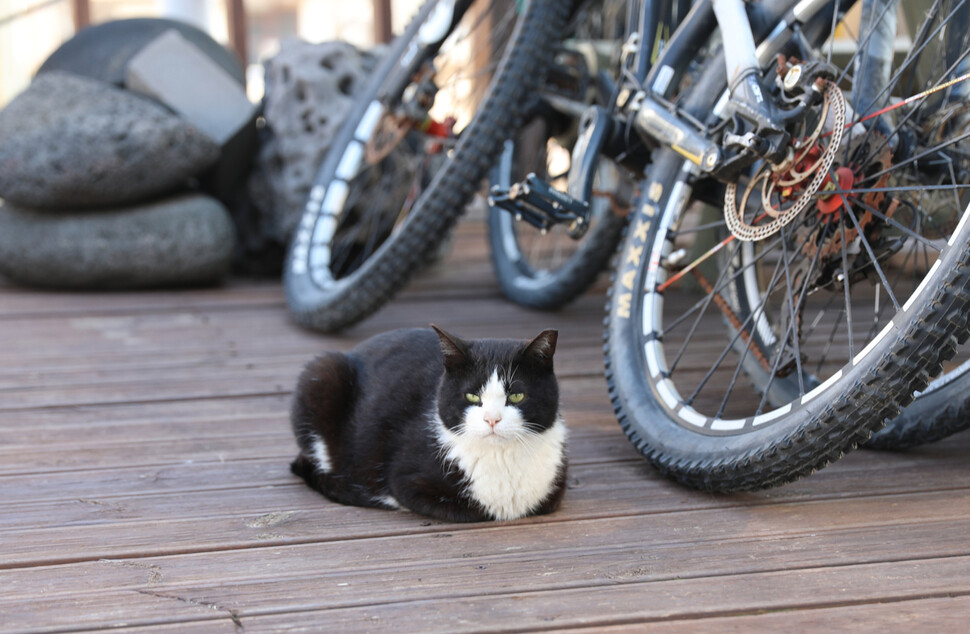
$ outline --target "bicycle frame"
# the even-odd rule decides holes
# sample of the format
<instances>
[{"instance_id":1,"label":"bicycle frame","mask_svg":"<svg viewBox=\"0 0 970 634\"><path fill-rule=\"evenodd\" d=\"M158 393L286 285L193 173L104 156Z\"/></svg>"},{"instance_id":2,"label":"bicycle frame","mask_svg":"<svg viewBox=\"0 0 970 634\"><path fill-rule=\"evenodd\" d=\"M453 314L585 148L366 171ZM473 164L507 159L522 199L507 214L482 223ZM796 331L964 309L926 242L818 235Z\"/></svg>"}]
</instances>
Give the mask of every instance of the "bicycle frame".
<instances>
[{"instance_id":1,"label":"bicycle frame","mask_svg":"<svg viewBox=\"0 0 970 634\"><path fill-rule=\"evenodd\" d=\"M770 0L752 4L746 10L744 0L700 0L682 21L654 64L645 63L656 46L653 38L642 37L637 53L637 73L634 78L639 91L622 109L645 140L669 147L689 160L702 172L723 177L732 176L758 158L776 158L771 152L749 147L758 156L737 163L725 171L723 150L712 140L704 126L691 115L699 113L680 112L666 99L679 84L696 52L707 41L716 26L732 34L733 47L725 47L724 56L725 77L730 88L728 101L742 101L740 110L755 122L758 130L782 129L783 124L762 97L755 74L800 32L821 26L806 24L806 19L819 15L821 5L836 4L830 0L804 0L789 10L784 3ZM853 2L840 0L839 9L846 9ZM769 34L765 29L772 24L780 25ZM728 104L720 104L721 111ZM894 0L878 0L884 3Z\"/></svg>"},{"instance_id":2,"label":"bicycle frame","mask_svg":"<svg viewBox=\"0 0 970 634\"><path fill-rule=\"evenodd\" d=\"M624 61L624 79L614 90L609 107L591 106L580 122L580 135L573 152L574 170L570 170L565 199L529 182L508 191L493 190L490 202L543 229L561 221L570 224L570 236L581 238L589 223L588 208L598 156L607 157L637 172L649 165L649 153L631 152L627 131L632 127L649 148L669 147L694 164L698 172L728 183L757 160L782 161L788 141L785 120L801 113L797 108L783 115L762 97L759 71L795 38L802 47L829 26L825 5L846 9L855 0L803 0L792 7L789 0L765 0L747 5L743 0L698 0L681 20L680 13L688 3L676 0L676 11L668 11L670 2L645 1L639 16L628 15L628 24L636 23L639 30L630 34L624 46L632 55ZM667 100L682 81L696 55L722 21L722 29L733 34L732 52L722 52L725 78L730 74L729 90L715 112L733 117L737 128L717 139L698 118L708 113L684 110ZM826 69L820 66L800 79L807 88ZM805 89L803 107L818 96ZM676 13L677 24L665 22L671 13ZM872 0L890 4L897 0ZM662 36L672 30L669 40ZM737 121L746 122L738 129Z\"/></svg>"}]
</instances>

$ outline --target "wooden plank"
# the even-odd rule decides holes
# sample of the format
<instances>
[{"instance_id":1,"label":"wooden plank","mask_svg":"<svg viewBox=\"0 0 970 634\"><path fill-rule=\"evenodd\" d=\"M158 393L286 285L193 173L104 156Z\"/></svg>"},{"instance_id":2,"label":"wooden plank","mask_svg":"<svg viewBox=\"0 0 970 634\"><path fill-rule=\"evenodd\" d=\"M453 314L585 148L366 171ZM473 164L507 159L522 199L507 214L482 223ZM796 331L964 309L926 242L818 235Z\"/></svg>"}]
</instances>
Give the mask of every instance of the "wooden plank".
<instances>
[{"instance_id":1,"label":"wooden plank","mask_svg":"<svg viewBox=\"0 0 970 634\"><path fill-rule=\"evenodd\" d=\"M27 461L5 467L6 474L0 477L0 506L17 503L141 495L160 492L204 490L212 488L269 485L292 481L286 469L297 449L288 431L268 436L249 434L231 442L218 436L193 439L176 438L148 440L144 447L136 443L100 447L97 443L67 458L51 459L51 454L70 452L60 446L49 452L41 449L23 450ZM932 451L891 454L859 452L812 476L773 491L751 494L774 500L793 500L839 496L856 497L922 491L940 491L970 487L970 476L966 469L966 442L941 444ZM576 467L616 462L634 462L628 484L621 480L615 485L633 488L658 478L611 423L574 430L569 446L573 489L588 485L589 476ZM3 456L2 463L16 458L17 451Z\"/></svg>"},{"instance_id":2,"label":"wooden plank","mask_svg":"<svg viewBox=\"0 0 970 634\"><path fill-rule=\"evenodd\" d=\"M618 634L628 632L642 633L649 622L649 632L670 633L722 632L727 633L817 631L850 631L862 634L883 634L888 631L960 632L965 629L966 615L970 613L970 597L952 597L869 603L828 608L786 609L774 612L681 620L637 620L619 625L569 626L570 632L593 632L607 634ZM136 629L120 628L118 632L187 633L236 632L234 623L227 619L217 621L191 622L140 627ZM254 630L272 630L284 627L284 622L292 627L298 627L297 618L308 628L313 628L312 619L321 627L325 624L326 614L312 612L306 615L247 617L238 621L245 626ZM374 629L380 622L363 622L353 629L359 630ZM552 624L544 631L565 631Z\"/></svg>"},{"instance_id":3,"label":"wooden plank","mask_svg":"<svg viewBox=\"0 0 970 634\"><path fill-rule=\"evenodd\" d=\"M959 533L970 527L970 519L941 516L942 507L918 507L931 513L920 521L881 514L865 525L838 521L835 513L844 512L845 503L823 504L818 518L797 527L794 520L763 524L754 530L743 519L751 514L741 509L688 511L677 517L640 516L620 518L597 518L579 522L479 525L453 530L447 526L410 534L381 535L351 543L343 539L301 543L285 547L268 545L252 548L130 559L108 558L51 566L46 576L33 573L36 568L3 570L0 577L7 585L2 601L19 601L40 593L46 597L164 585L169 588L292 579L322 575L351 577L366 584L368 579L418 568L444 568L459 562L461 567L505 568L512 571L511 577L552 576L531 574L529 568L568 566L568 557L576 557L575 568L588 567L593 573L562 575L546 580L548 588L585 585L596 576L604 583L626 583L778 570L798 570L839 565L899 561L967 555L970 545ZM284 530L294 519L282 513L261 517L265 530ZM697 531L706 526L704 547L710 551L709 557L696 557ZM899 548L887 552L886 540L896 540ZM84 578L99 580L96 586L80 584ZM380 600L380 597L360 597L361 601ZM321 560L327 563L325 572L320 569ZM946 533L941 542L933 536ZM395 600L389 591L384 599Z\"/></svg>"},{"instance_id":4,"label":"wooden plank","mask_svg":"<svg viewBox=\"0 0 970 634\"><path fill-rule=\"evenodd\" d=\"M11 360L25 353L50 358L50 350L36 350L36 343L57 341L66 345L93 348L100 344L139 349L163 348L169 339L186 349L196 348L200 342L212 345L209 337L216 335L222 340L246 337L236 343L265 347L265 340L251 340L255 328L272 328L261 333L270 340L336 343L362 339L385 330L400 327L426 327L435 309L429 307L427 302L401 298L364 323L340 334L328 337L306 331L293 324L286 312L275 306L255 307L237 311L190 308L154 313L129 313L114 315L72 316L36 320L32 316L10 317L4 320L5 332L22 333L22 337L12 338L0 353ZM523 337L531 335L547 325L569 330L580 339L601 335L602 299L588 296L565 312L537 314L507 302L497 302L491 297L465 298L447 307L446 318L438 319L468 337L486 336Z\"/></svg>"},{"instance_id":5,"label":"wooden plank","mask_svg":"<svg viewBox=\"0 0 970 634\"><path fill-rule=\"evenodd\" d=\"M967 616L970 612L970 596L948 596L943 598L898 600L823 608L791 609L775 612L655 623L651 623L651 632L662 634L709 632L778 632L813 631L852 632L856 634L883 634L894 631L959 632L966 630ZM617 634L623 631L642 631L642 625L631 624L622 626L596 629L605 634Z\"/></svg>"},{"instance_id":6,"label":"wooden plank","mask_svg":"<svg viewBox=\"0 0 970 634\"><path fill-rule=\"evenodd\" d=\"M178 424L208 428L222 425L231 430L234 422L260 417L270 420L288 420L291 396L288 388L285 393L234 398L160 400L149 404L134 402L30 410L26 412L0 411L0 445L50 443L82 443L98 439L117 440L129 435L150 440L156 432L164 439L172 434L167 425ZM606 420L615 423L602 377L567 378L560 381L563 411L570 427ZM30 425L23 421L29 416Z\"/></svg>"},{"instance_id":7,"label":"wooden plank","mask_svg":"<svg viewBox=\"0 0 970 634\"><path fill-rule=\"evenodd\" d=\"M233 311L250 307L275 307L285 316L286 310L282 289L278 280L233 279L219 287L203 288L116 292L86 291L82 293L66 293L19 287L0 278L0 291L4 300L0 305L0 319L28 316L37 319L47 319L75 315L104 315L130 313L154 313L193 309ZM457 228L448 253L460 253L461 257L446 257L447 264L433 265L421 272L398 297L418 300L462 296L462 291L499 297L488 259L487 245L484 240L484 224L464 223Z\"/></svg>"},{"instance_id":8,"label":"wooden plank","mask_svg":"<svg viewBox=\"0 0 970 634\"><path fill-rule=\"evenodd\" d=\"M88 497L143 492L147 483L162 480L164 490L180 481L186 486L196 478L207 484L214 475L204 470L214 467L234 482L258 482L262 472L253 461L276 461L283 470L295 451L287 420L288 399L282 396L260 399L165 403L154 406L125 406L80 410L56 410L46 415L47 424L37 421L29 426L14 418L0 426L0 475L0 502ZM764 494L786 498L824 494L865 495L917 489L936 490L968 486L965 459L970 436L964 434L920 450L899 454L860 451L815 476ZM570 405L563 409L572 430L570 455L573 465L618 460L640 460L614 421L602 393L586 410ZM76 418L99 420L98 424L78 428ZM140 409L145 410L144 419L135 419ZM592 396L581 396L583 403Z\"/></svg>"},{"instance_id":9,"label":"wooden plank","mask_svg":"<svg viewBox=\"0 0 970 634\"><path fill-rule=\"evenodd\" d=\"M209 577L204 581L172 581L169 562L100 560L96 574L118 576L120 588L80 592L77 585L61 594L47 586L44 598L32 594L0 601L0 612L14 629L36 621L35 613L53 600L65 600L80 610L55 612L47 625L52 628L105 622L105 615L125 604L126 624L198 620L197 606L213 606L232 613L239 623L251 616L312 611L318 622L343 631L362 610L387 622L400 622L404 615L417 632L441 627L428 608L448 602L446 626L463 630L463 621L495 628L534 628L553 621L558 627L743 614L792 607L802 609L867 603L889 596L895 601L970 595L970 557L965 555L923 559L868 562L840 548L843 536L827 535L815 543L826 548L821 556L788 537L769 543L763 541L719 542L711 548L711 558L697 558L695 545L634 551L610 547L570 554L553 550L548 557L520 553L489 556L462 555L459 560L419 559L406 553L404 564L369 568L380 556L349 559L331 550L344 570L333 570L330 558L308 560L298 573L289 569L297 561L283 553L263 553L263 560L241 568L242 580ZM918 534L900 543L913 545L922 556L928 536ZM887 533L863 532L854 536L876 545ZM278 570L277 577L263 578L267 570ZM488 597L478 591L482 586L493 588ZM170 606L151 600L169 598Z\"/></svg>"},{"instance_id":10,"label":"wooden plank","mask_svg":"<svg viewBox=\"0 0 970 634\"><path fill-rule=\"evenodd\" d=\"M11 504L66 501L79 499L107 499L121 496L154 494L164 492L186 492L277 485L297 482L288 471L288 465L298 450L291 435L247 435L235 444L219 442L217 455L212 452L212 441L164 441L165 454L141 455L138 445L120 445L101 450L95 448L85 468L39 469L40 465L19 467L26 473L18 473L13 466L10 474L0 476L0 508ZM574 467L624 459L639 461L639 456L625 439L615 433L592 433L574 435L574 445L570 452L570 463ZM0 453L0 460L7 458Z\"/></svg>"},{"instance_id":11,"label":"wooden plank","mask_svg":"<svg viewBox=\"0 0 970 634\"><path fill-rule=\"evenodd\" d=\"M0 320L28 317L39 319L56 319L77 315L106 315L132 313L150 313L167 312L198 308L210 310L233 310L253 306L274 306L284 310L285 304L279 283L275 281L234 281L220 287L185 290L161 290L118 293L93 291L81 293L62 293L14 286L0 279L0 291L4 299L0 309Z\"/></svg>"},{"instance_id":12,"label":"wooden plank","mask_svg":"<svg viewBox=\"0 0 970 634\"><path fill-rule=\"evenodd\" d=\"M224 490L74 499L69 501L9 504L0 518L0 567L17 567L102 558L119 558L216 550L267 544L278 545L337 539L349 539L435 530L439 523L408 513L391 513L332 504L294 479L288 484ZM746 522L796 521L808 525L819 520L811 518L827 506L840 508L828 521L844 525L847 521L869 526L882 513L894 518L902 508L920 518L930 517L931 508L937 519L958 517L970 511L970 490L964 489L896 495L892 503L881 497L818 497L797 508L760 494L713 496L688 491L664 481L637 462L579 466L572 470L571 485L561 510L554 515L522 520L519 524L557 524L595 518L675 514L693 510L718 509L729 515L731 509L742 509ZM281 513L286 516L285 530L249 526L256 518ZM753 517L749 506L766 507ZM475 526L462 525L448 530L472 530ZM842 518L850 508L852 515Z\"/></svg>"},{"instance_id":13,"label":"wooden plank","mask_svg":"<svg viewBox=\"0 0 970 634\"><path fill-rule=\"evenodd\" d=\"M69 359L59 360L40 358L15 360L0 373L0 394L14 394L20 392L50 392L66 387L96 386L113 382L154 382L160 379L181 377L191 375L221 378L223 374L233 373L242 376L256 372L274 372L293 377L310 359L326 350L347 350L357 341L275 341L262 342L259 346L237 344L229 340L211 344L207 347L179 345L156 349L108 347L94 351L76 350ZM599 338L580 335L567 339L556 358L557 375L561 378L576 376L602 376L601 362L602 356Z\"/></svg>"},{"instance_id":14,"label":"wooden plank","mask_svg":"<svg viewBox=\"0 0 970 634\"><path fill-rule=\"evenodd\" d=\"M325 348L316 346L310 351L305 350L287 355L262 360L230 349L226 355L202 355L169 363L162 359L139 369L135 360L147 352L134 351L115 368L103 363L99 369L78 367L68 372L34 372L0 378L0 412L55 407L84 406L179 399L197 399L232 396L239 397L290 393L305 363ZM561 380L576 377L596 377L605 392L598 347L590 346L565 349L557 356L557 374ZM31 378L30 384L23 380L24 374Z\"/></svg>"},{"instance_id":15,"label":"wooden plank","mask_svg":"<svg viewBox=\"0 0 970 634\"><path fill-rule=\"evenodd\" d=\"M902 599L939 598L966 594L970 568L966 557L897 564L881 564L811 570L799 574L783 572L708 578L645 584L626 584L570 590L493 594L486 596L463 597L443 610L439 598L399 603L310 612L294 612L275 616L273 623L279 628L313 627L336 631L345 629L386 628L406 621L409 628L424 632L462 632L541 629L607 625L613 623L666 621L673 618L692 619L707 615L744 614L758 611L821 608L856 602L877 602L883 597ZM253 620L253 628L270 620ZM247 623L247 614L241 610L240 621Z\"/></svg>"}]
</instances>

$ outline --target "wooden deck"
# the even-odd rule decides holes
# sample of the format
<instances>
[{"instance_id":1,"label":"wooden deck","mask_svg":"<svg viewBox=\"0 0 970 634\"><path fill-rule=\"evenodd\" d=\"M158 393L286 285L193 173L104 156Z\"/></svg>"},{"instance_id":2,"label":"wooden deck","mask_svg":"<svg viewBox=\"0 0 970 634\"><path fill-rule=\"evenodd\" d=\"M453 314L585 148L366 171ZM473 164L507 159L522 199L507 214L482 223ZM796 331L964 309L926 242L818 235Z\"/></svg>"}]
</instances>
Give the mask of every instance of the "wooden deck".
<instances>
[{"instance_id":1,"label":"wooden deck","mask_svg":"<svg viewBox=\"0 0 970 634\"><path fill-rule=\"evenodd\" d=\"M491 275L480 224L463 224L448 260L425 274L381 313L340 337L321 337L290 323L278 283L236 282L220 289L104 294L43 293L0 284L0 632L108 629L175 632L344 631L511 631L567 629L685 631L811 630L896 631L965 631L970 609L970 438L966 434L905 454L857 452L816 475L780 489L745 495L711 495L688 490L661 479L632 449L617 425L606 397L601 358L602 286L559 315L528 312L502 300ZM546 326L561 330L557 365L571 437L569 487L563 508L551 516L497 524L448 525L410 514L338 506L308 489L287 471L296 449L287 423L290 392L303 363L325 347L347 348L365 337L393 327L425 325L432 320L464 336L532 336Z\"/></svg>"}]
</instances>

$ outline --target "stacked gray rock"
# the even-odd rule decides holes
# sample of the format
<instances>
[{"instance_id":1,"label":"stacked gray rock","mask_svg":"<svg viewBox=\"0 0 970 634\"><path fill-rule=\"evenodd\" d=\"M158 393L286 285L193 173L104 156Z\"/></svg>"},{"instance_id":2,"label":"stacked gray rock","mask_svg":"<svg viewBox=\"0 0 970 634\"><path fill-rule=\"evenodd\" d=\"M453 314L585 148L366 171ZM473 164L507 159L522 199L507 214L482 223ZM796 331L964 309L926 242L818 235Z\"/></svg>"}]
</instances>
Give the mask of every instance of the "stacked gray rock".
<instances>
[{"instance_id":1,"label":"stacked gray rock","mask_svg":"<svg viewBox=\"0 0 970 634\"><path fill-rule=\"evenodd\" d=\"M227 82L241 86L242 73L228 53L198 29L168 20L138 19L101 24L84 30L63 45L44 64L30 87L0 112L0 274L15 282L46 287L134 287L204 283L222 280L233 264L243 273L278 274L316 172L354 98L375 65L380 52L363 52L342 42L312 44L293 39L283 42L279 54L265 63L266 94L260 119L255 109L227 108ZM198 52L215 63L203 74ZM234 120L239 132L218 126ZM255 137L256 121L261 125L258 151ZM152 51L168 58L143 59ZM187 70L173 78L170 67ZM215 110L224 116L222 121L210 117Z\"/></svg>"},{"instance_id":2,"label":"stacked gray rock","mask_svg":"<svg viewBox=\"0 0 970 634\"><path fill-rule=\"evenodd\" d=\"M265 62L264 126L259 150L247 187L250 206L236 213L243 259L251 268L264 273L278 273L281 269L283 255L303 209L314 177L336 132L376 62L376 54L363 52L346 43L332 42L313 44L289 38L282 42L279 54Z\"/></svg>"},{"instance_id":3,"label":"stacked gray rock","mask_svg":"<svg viewBox=\"0 0 970 634\"><path fill-rule=\"evenodd\" d=\"M214 142L158 104L97 80L61 72L51 72L41 75L0 113L0 194L8 203L52 209L74 209L125 204L147 199L172 190L213 164L218 157L219 148Z\"/></svg>"},{"instance_id":4,"label":"stacked gray rock","mask_svg":"<svg viewBox=\"0 0 970 634\"><path fill-rule=\"evenodd\" d=\"M0 112L0 272L13 282L46 287L79 288L167 286L218 282L229 272L235 240L233 223L227 209L215 198L191 191L189 184L213 169L220 156L220 144L159 103L96 78L46 68L27 89Z\"/></svg>"},{"instance_id":5,"label":"stacked gray rock","mask_svg":"<svg viewBox=\"0 0 970 634\"><path fill-rule=\"evenodd\" d=\"M234 240L234 227L224 207L213 197L189 193L124 208L77 211L61 210L54 212L7 204L0 208L0 270L11 280L22 284L54 288L123 288L207 284L218 282L227 273Z\"/></svg>"}]
</instances>

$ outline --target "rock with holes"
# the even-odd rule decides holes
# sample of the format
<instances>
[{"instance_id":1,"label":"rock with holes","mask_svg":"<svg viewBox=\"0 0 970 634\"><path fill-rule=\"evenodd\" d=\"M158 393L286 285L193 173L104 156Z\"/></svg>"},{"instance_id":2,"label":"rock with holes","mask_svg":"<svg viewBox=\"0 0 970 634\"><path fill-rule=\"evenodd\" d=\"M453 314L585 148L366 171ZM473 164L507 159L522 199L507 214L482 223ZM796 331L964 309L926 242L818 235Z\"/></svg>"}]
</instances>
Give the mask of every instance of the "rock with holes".
<instances>
[{"instance_id":1,"label":"rock with holes","mask_svg":"<svg viewBox=\"0 0 970 634\"><path fill-rule=\"evenodd\" d=\"M160 105L101 81L64 72L51 71L39 75L29 87L0 112L0 198L29 207L73 209L138 202L182 187L187 180L203 171L219 158L219 148L213 141Z\"/></svg>"},{"instance_id":2,"label":"rock with holes","mask_svg":"<svg viewBox=\"0 0 970 634\"><path fill-rule=\"evenodd\" d=\"M278 274L287 243L298 221L313 179L336 132L375 63L375 56L341 42L313 44L291 39L283 42L279 53L265 63L264 126L261 131L261 146L248 184L249 204L236 214L240 231L241 260L251 272Z\"/></svg>"},{"instance_id":3,"label":"rock with holes","mask_svg":"<svg viewBox=\"0 0 970 634\"><path fill-rule=\"evenodd\" d=\"M184 194L143 205L100 210L42 211L6 203L0 206L0 273L13 282L38 287L83 289L106 288L133 288L194 285L218 282L228 273L234 246L234 228L227 210L215 199L199 194Z\"/></svg>"}]
</instances>

